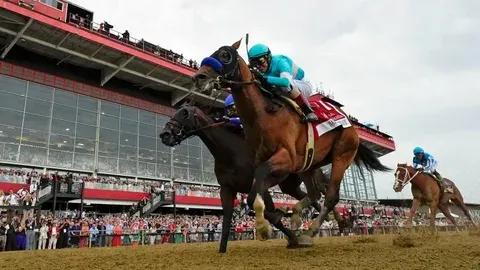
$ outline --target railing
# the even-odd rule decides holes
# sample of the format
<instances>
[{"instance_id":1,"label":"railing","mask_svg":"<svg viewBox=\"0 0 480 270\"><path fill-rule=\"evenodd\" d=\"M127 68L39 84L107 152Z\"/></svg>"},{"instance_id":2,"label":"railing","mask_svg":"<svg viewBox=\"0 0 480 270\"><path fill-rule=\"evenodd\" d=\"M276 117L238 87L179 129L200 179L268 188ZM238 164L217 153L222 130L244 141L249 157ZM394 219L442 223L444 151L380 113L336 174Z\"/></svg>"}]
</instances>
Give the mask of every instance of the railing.
<instances>
[{"instance_id":1,"label":"railing","mask_svg":"<svg viewBox=\"0 0 480 270\"><path fill-rule=\"evenodd\" d=\"M57 248L76 248L99 247L108 247L138 245L173 244L188 243L214 242L219 240L222 232L218 230L195 232L170 232L165 229L139 230L132 232L128 229L120 233L110 232L103 230L93 233L85 231L72 230L67 234L59 234L53 243L56 242ZM386 225L375 229L363 231L353 231L343 235L375 235L396 233L407 228L392 225ZM43 238L41 240L39 232L27 231L27 242L33 243L33 247L29 249L38 249L44 241L44 246L48 249L51 237ZM229 237L230 241L247 240L255 240L255 229L247 229L243 231L232 230ZM318 237L332 237L340 235L339 230L335 228L322 228ZM437 226L437 231L466 231L468 226L457 226L449 225L447 226ZM273 230L271 237L273 239L284 239L285 237L279 230ZM423 230L429 226L416 226L411 230Z\"/></svg>"},{"instance_id":2,"label":"railing","mask_svg":"<svg viewBox=\"0 0 480 270\"><path fill-rule=\"evenodd\" d=\"M85 188L88 189L94 189L113 190L120 191L141 192L145 192L150 191L150 188L148 187L143 186L139 185L125 185L113 183L109 183L91 182L85 182Z\"/></svg>"},{"instance_id":3,"label":"railing","mask_svg":"<svg viewBox=\"0 0 480 270\"><path fill-rule=\"evenodd\" d=\"M120 42L133 47L140 50L154 55L170 62L194 69L198 68L197 62L191 59L187 59L183 57L183 54L179 54L169 50L163 48L158 45L153 44L142 39L138 39L125 34L112 29L111 28L107 30L104 23L99 24L84 18L75 16L74 14L69 14L68 22L76 26L84 29L90 31L94 32L110 39Z\"/></svg>"},{"instance_id":4,"label":"railing","mask_svg":"<svg viewBox=\"0 0 480 270\"><path fill-rule=\"evenodd\" d=\"M50 195L48 194L52 194L52 185L50 184L46 186L39 191L38 195L38 199L39 201L44 197Z\"/></svg>"}]
</instances>

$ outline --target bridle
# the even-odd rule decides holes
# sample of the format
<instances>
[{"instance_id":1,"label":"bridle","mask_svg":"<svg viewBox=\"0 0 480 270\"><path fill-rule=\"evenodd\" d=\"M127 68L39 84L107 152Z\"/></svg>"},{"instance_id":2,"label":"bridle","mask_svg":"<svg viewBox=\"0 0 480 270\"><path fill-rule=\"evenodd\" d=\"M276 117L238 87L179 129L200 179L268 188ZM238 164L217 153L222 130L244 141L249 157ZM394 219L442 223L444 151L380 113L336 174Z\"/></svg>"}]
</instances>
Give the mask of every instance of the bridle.
<instances>
[{"instance_id":1,"label":"bridle","mask_svg":"<svg viewBox=\"0 0 480 270\"><path fill-rule=\"evenodd\" d=\"M398 167L397 170L401 169L405 171L405 173L403 179L400 179L398 176L398 172L395 176L395 187L398 183L399 186L400 184L402 189L416 177L420 172L421 171L416 171L416 173L412 176L410 176L410 173L407 167Z\"/></svg>"},{"instance_id":2,"label":"bridle","mask_svg":"<svg viewBox=\"0 0 480 270\"><path fill-rule=\"evenodd\" d=\"M189 130L187 129L185 124L183 124L178 120L173 118L168 122L166 123L166 127L169 127L170 130L175 137L175 142L178 144L185 139L193 135L195 135L200 131L211 128L217 127L225 124L226 123L222 121L220 122L216 122L205 125L195 129ZM193 126L197 126L198 124L198 114L193 109Z\"/></svg>"}]
</instances>

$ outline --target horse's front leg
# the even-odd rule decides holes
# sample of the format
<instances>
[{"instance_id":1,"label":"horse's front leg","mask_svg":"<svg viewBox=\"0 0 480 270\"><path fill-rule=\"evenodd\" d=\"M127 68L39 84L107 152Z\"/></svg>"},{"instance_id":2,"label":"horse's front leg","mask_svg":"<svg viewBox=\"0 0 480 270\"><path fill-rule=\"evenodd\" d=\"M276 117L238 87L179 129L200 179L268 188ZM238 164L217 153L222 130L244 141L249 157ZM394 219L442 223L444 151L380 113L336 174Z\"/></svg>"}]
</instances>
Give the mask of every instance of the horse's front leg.
<instances>
[{"instance_id":1,"label":"horse's front leg","mask_svg":"<svg viewBox=\"0 0 480 270\"><path fill-rule=\"evenodd\" d=\"M261 240L267 239L271 229L268 222L264 217L265 211L265 204L262 198L262 196L267 189L266 187L271 185L265 182L279 177L283 177L288 173L291 166L291 162L287 149L281 148L268 160L262 163L256 168L254 176L255 176L253 185L248 197L248 205L255 210L256 222L257 237Z\"/></svg>"},{"instance_id":2,"label":"horse's front leg","mask_svg":"<svg viewBox=\"0 0 480 270\"><path fill-rule=\"evenodd\" d=\"M226 252L228 240L231 228L233 212L234 199L236 195L236 192L232 192L231 190L227 188L221 187L220 194L223 211L224 217L223 216L222 227L221 238L219 252L224 253Z\"/></svg>"},{"instance_id":3,"label":"horse's front leg","mask_svg":"<svg viewBox=\"0 0 480 270\"><path fill-rule=\"evenodd\" d=\"M413 219L416 214L416 212L420 205L420 200L414 197L413 201L412 202L412 207L411 207L408 219L407 226L411 228L413 224Z\"/></svg>"},{"instance_id":4,"label":"horse's front leg","mask_svg":"<svg viewBox=\"0 0 480 270\"><path fill-rule=\"evenodd\" d=\"M430 211L429 215L430 227L432 230L433 231L435 231L436 227L435 226L435 220L437 209L438 209L437 202L433 202L432 200L429 205Z\"/></svg>"}]
</instances>

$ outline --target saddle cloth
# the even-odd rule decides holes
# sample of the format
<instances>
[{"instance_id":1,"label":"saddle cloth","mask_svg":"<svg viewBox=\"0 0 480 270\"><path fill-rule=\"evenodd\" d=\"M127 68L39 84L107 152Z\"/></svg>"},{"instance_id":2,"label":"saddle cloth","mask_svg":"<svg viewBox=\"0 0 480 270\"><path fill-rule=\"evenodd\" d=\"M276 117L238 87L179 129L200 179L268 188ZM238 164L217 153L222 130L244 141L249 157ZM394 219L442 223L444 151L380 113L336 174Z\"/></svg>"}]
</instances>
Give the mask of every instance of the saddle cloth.
<instances>
[{"instance_id":1,"label":"saddle cloth","mask_svg":"<svg viewBox=\"0 0 480 270\"><path fill-rule=\"evenodd\" d=\"M315 128L314 131L315 139L326 133L340 126L346 128L351 127L351 124L346 116L339 110L336 107L325 100L325 97L320 94L316 94L309 97L309 101L312 108L315 113L319 119L319 122L313 123Z\"/></svg>"}]
</instances>

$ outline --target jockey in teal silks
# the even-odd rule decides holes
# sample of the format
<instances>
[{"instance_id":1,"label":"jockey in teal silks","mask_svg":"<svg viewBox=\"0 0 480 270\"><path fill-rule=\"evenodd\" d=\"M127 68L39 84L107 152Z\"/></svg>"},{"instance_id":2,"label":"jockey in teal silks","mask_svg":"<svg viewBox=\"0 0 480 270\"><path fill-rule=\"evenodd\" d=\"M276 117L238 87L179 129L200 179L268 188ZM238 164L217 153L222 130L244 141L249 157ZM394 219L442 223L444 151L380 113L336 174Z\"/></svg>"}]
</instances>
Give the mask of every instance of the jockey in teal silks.
<instances>
[{"instance_id":1,"label":"jockey in teal silks","mask_svg":"<svg viewBox=\"0 0 480 270\"><path fill-rule=\"evenodd\" d=\"M256 69L263 75L264 79L268 84L276 86L285 94L286 94L297 103L305 114L305 120L309 122L319 121L312 109L307 98L312 94L313 88L311 84L304 80L304 71L293 62L289 57L282 55L272 55L270 50L266 45L260 44L255 44L248 52L249 61L251 67Z\"/></svg>"},{"instance_id":2,"label":"jockey in teal silks","mask_svg":"<svg viewBox=\"0 0 480 270\"><path fill-rule=\"evenodd\" d=\"M441 176L437 170L438 163L436 159L430 154L424 151L424 149L420 147L415 147L413 151L414 156L413 161L413 167L416 169L422 167L424 172L432 174L435 176L441 185L443 190L444 188L443 177Z\"/></svg>"}]
</instances>

